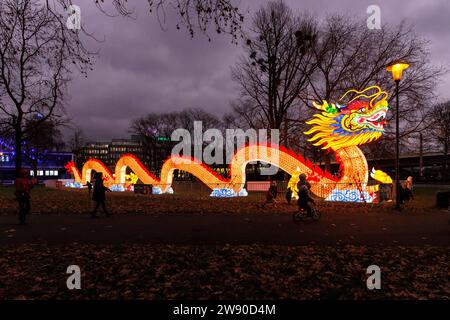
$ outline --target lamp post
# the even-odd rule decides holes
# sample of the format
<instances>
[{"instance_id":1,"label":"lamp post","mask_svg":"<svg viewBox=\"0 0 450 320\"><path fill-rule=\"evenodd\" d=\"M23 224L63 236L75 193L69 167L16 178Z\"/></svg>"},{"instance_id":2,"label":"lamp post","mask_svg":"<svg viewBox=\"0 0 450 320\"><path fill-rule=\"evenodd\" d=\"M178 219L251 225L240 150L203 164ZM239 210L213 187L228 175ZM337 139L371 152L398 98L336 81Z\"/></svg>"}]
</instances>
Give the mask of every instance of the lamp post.
<instances>
[{"instance_id":1,"label":"lamp post","mask_svg":"<svg viewBox=\"0 0 450 320\"><path fill-rule=\"evenodd\" d=\"M399 145L400 141L399 134L399 108L400 110L399 101L399 84L402 78L403 71L409 67L409 64L404 61L400 60L396 60L387 66L386 70L392 73L393 78L396 84L396 147L395 170L395 178L396 186L395 190L396 196L396 201L395 208L400 211L400 182L399 184L400 174L399 175L400 168L399 162L400 160Z\"/></svg>"}]
</instances>

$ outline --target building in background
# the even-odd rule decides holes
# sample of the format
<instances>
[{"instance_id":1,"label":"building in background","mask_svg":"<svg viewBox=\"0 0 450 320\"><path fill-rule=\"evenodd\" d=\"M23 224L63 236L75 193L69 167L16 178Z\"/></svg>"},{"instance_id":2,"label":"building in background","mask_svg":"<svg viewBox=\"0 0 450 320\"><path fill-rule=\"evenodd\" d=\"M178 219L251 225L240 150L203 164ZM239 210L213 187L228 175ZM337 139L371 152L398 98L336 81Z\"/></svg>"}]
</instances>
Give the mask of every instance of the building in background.
<instances>
[{"instance_id":1,"label":"building in background","mask_svg":"<svg viewBox=\"0 0 450 320\"><path fill-rule=\"evenodd\" d=\"M101 161L109 168L111 172L115 172L115 166L120 157L124 154L132 154L139 159L146 168L154 175L159 176L162 165L166 159L170 156L172 143L169 137L158 137L154 142L150 143L138 135L132 135L130 139L114 139L108 142L89 142L79 150L76 162L78 168L81 169L85 162L91 158L95 158Z\"/></svg>"},{"instance_id":2,"label":"building in background","mask_svg":"<svg viewBox=\"0 0 450 320\"><path fill-rule=\"evenodd\" d=\"M78 167L81 168L88 159L94 158L99 160L108 165L108 158L109 146L108 142L89 142L78 150L78 154L75 160Z\"/></svg>"},{"instance_id":3,"label":"building in background","mask_svg":"<svg viewBox=\"0 0 450 320\"><path fill-rule=\"evenodd\" d=\"M130 139L114 139L108 142L89 142L79 150L76 160L77 167L81 169L86 161L92 158L98 159L104 163L112 173L114 173L116 164L120 157L125 154L131 154L138 158L145 167L155 176L159 177L164 163L170 156L174 144L179 143L171 141L170 137L157 137L152 140L143 138L142 136L132 135ZM174 180L188 181L196 179L190 173L179 170L174 170ZM209 166L220 175L227 177L229 171L228 164Z\"/></svg>"},{"instance_id":4,"label":"building in background","mask_svg":"<svg viewBox=\"0 0 450 320\"><path fill-rule=\"evenodd\" d=\"M36 177L39 181L59 179L69 179L71 178L64 166L69 162L74 160L73 154L69 152L47 152L43 158L38 160L37 163ZM4 151L0 151L0 183L7 184L13 183L15 179L15 165L13 152ZM30 176L34 176L34 171L31 164L25 158L23 161L23 168L30 170Z\"/></svg>"}]
</instances>

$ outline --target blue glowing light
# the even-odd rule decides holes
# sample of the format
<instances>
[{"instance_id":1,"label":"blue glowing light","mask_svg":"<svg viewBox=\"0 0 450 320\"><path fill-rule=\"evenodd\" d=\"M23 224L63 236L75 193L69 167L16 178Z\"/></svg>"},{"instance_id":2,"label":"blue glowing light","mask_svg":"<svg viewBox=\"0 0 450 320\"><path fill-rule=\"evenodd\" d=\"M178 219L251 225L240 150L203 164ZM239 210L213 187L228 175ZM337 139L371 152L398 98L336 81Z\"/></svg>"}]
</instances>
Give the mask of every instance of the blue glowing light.
<instances>
[{"instance_id":1,"label":"blue glowing light","mask_svg":"<svg viewBox=\"0 0 450 320\"><path fill-rule=\"evenodd\" d=\"M338 190L336 189L332 191L332 193L324 200L327 201L350 202L361 202L372 203L374 200L374 196L370 195L368 192L364 191L361 193L360 191L356 189L350 190Z\"/></svg>"},{"instance_id":2,"label":"blue glowing light","mask_svg":"<svg viewBox=\"0 0 450 320\"><path fill-rule=\"evenodd\" d=\"M83 185L81 183L75 182L67 182L65 185L65 187L72 188L83 188Z\"/></svg>"},{"instance_id":3,"label":"blue glowing light","mask_svg":"<svg viewBox=\"0 0 450 320\"><path fill-rule=\"evenodd\" d=\"M163 193L161 188L159 187L153 187L152 190L152 194L154 194L158 195Z\"/></svg>"},{"instance_id":4,"label":"blue glowing light","mask_svg":"<svg viewBox=\"0 0 450 320\"><path fill-rule=\"evenodd\" d=\"M241 196L246 196L249 194L248 193L245 188L244 188L237 193L232 189L226 188L214 188L210 195L210 197L225 198Z\"/></svg>"}]
</instances>

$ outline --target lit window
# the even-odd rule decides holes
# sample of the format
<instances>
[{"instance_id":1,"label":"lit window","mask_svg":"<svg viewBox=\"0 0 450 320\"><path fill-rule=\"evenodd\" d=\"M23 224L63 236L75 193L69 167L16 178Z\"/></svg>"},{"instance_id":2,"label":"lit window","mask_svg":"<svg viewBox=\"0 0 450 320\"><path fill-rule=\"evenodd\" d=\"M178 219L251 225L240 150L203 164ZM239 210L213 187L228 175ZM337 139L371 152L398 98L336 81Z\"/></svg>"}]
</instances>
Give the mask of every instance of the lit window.
<instances>
[{"instance_id":1,"label":"lit window","mask_svg":"<svg viewBox=\"0 0 450 320\"><path fill-rule=\"evenodd\" d=\"M34 171L32 170L30 170L30 176L34 176Z\"/></svg>"},{"instance_id":2,"label":"lit window","mask_svg":"<svg viewBox=\"0 0 450 320\"><path fill-rule=\"evenodd\" d=\"M50 174L48 170L45 171L45 176L49 176Z\"/></svg>"},{"instance_id":3,"label":"lit window","mask_svg":"<svg viewBox=\"0 0 450 320\"><path fill-rule=\"evenodd\" d=\"M43 171L42 170L38 170L37 173L38 176L43 176Z\"/></svg>"}]
</instances>

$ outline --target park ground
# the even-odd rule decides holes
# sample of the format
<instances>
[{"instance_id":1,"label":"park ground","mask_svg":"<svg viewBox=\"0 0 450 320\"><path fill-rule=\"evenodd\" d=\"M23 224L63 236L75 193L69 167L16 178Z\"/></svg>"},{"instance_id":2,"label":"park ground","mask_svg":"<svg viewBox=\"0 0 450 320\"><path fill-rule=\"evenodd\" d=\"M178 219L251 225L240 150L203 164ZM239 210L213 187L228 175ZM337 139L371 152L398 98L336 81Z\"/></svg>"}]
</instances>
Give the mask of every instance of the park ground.
<instances>
[{"instance_id":1,"label":"park ground","mask_svg":"<svg viewBox=\"0 0 450 320\"><path fill-rule=\"evenodd\" d=\"M114 214L111 218L89 219L92 204L85 190L62 190L38 188L33 191L32 213L27 226L18 226L12 188L0 188L0 299L303 299L450 299L450 293L450 229L448 212L434 207L434 194L442 188L423 187L416 189L415 199L398 214L392 207L392 203L380 204L352 204L318 203L323 216L319 222L305 221L294 223L290 215L296 209L280 200L279 204L262 209L263 194L252 194L247 198L210 199L206 193L142 196L125 193L108 193L108 206ZM368 290L366 286L366 267L377 264L382 270L382 290ZM67 267L74 264L79 265L82 271L82 289L70 291L66 287Z\"/></svg>"}]
</instances>

